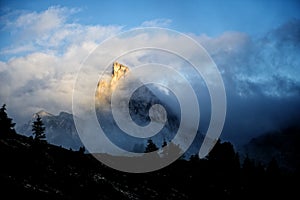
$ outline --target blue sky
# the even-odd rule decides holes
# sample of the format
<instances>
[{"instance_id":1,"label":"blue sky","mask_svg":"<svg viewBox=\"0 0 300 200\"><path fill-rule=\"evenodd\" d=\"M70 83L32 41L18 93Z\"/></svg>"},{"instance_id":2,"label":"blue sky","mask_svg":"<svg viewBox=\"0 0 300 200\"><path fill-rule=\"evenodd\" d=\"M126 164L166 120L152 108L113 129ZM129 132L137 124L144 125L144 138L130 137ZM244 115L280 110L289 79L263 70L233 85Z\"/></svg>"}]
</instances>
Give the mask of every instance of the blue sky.
<instances>
[{"instance_id":1,"label":"blue sky","mask_svg":"<svg viewBox=\"0 0 300 200\"><path fill-rule=\"evenodd\" d=\"M257 133L279 128L292 124L299 119L300 99L300 41L300 1L270 0L186 1L140 1L136 0L124 1L93 1L89 0L81 1L70 0L64 1L18 1L0 0L0 103L6 102L10 108L10 113L17 123L23 123L35 112L44 109L55 114L63 110L71 112L72 98L71 93L75 78L81 62L89 53L94 48L105 39L123 31L138 27L155 26L168 28L188 34L205 47L216 63L222 73L228 98L228 106L227 121L225 125L225 134L236 138L240 136L236 129L249 136L253 132Z\"/></svg>"},{"instance_id":2,"label":"blue sky","mask_svg":"<svg viewBox=\"0 0 300 200\"><path fill-rule=\"evenodd\" d=\"M183 1L179 0L169 1L161 1L157 0L145 1L132 0L126 1L107 0L99 1L90 0L82 1L75 1L71 0L61 1L57 0L51 1L45 1L33 0L31 1L1 0L1 7L0 11L1 17L0 23L1 27L0 34L1 38L0 43L0 47L5 48L16 41L19 36L14 33L19 31L17 29L7 28L7 20L11 20L22 14L31 12L40 13L53 6L70 9L72 13L68 13L65 20L69 23L77 23L83 25L119 26L122 27L122 31L141 26L141 25L160 26L170 28L181 32L199 35L204 34L211 37L216 37L221 35L225 32L233 31L242 32L252 36L258 36L278 27L290 20L300 18L300 3L296 0L291 0L287 1L281 0L264 1L258 0L233 0L223 1L217 0L207 1L197 0ZM3 54L0 58L6 60L11 57Z\"/></svg>"},{"instance_id":3,"label":"blue sky","mask_svg":"<svg viewBox=\"0 0 300 200\"><path fill-rule=\"evenodd\" d=\"M1 0L1 6L4 11L11 10L23 10L40 12L51 6L56 5L80 9L80 11L69 20L75 20L83 24L121 25L130 28L138 26L145 21L156 19L168 19L173 20L170 27L179 31L196 33L197 34L204 33L211 36L219 35L226 31L239 31L254 34L260 33L279 26L287 20L293 18L300 18L300 14L299 10L300 4L298 0L290 0L286 1L282 0L253 0L249 1L245 0L232 0L224 1L216 0L208 1L196 0L184 1L180 0L168 1L153 0L149 1L140 1L136 0L122 1L111 0L95 1L91 0L79 1L68 0L64 1L41 1L37 0L31 1L17 1Z\"/></svg>"}]
</instances>

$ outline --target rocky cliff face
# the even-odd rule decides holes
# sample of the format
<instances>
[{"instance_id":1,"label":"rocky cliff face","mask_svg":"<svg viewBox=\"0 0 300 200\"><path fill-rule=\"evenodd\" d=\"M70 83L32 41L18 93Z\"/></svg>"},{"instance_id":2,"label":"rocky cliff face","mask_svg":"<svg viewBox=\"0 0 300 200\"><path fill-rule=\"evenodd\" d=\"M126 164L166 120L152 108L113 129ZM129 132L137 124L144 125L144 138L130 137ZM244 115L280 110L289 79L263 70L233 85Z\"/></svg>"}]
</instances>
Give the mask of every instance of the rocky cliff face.
<instances>
[{"instance_id":1,"label":"rocky cliff face","mask_svg":"<svg viewBox=\"0 0 300 200\"><path fill-rule=\"evenodd\" d=\"M117 62L114 62L113 64L111 78L107 79L103 79L98 82L96 96L97 101L98 105L96 106L107 106L108 103L110 103L110 98L111 94L115 89L120 79L126 75L129 71L129 68L124 65Z\"/></svg>"},{"instance_id":2,"label":"rocky cliff face","mask_svg":"<svg viewBox=\"0 0 300 200\"><path fill-rule=\"evenodd\" d=\"M113 63L112 78L110 83L111 87L115 87L115 86L118 82L120 78L125 77L125 75L129 72L129 68L124 65L121 64L117 62L115 62Z\"/></svg>"}]
</instances>

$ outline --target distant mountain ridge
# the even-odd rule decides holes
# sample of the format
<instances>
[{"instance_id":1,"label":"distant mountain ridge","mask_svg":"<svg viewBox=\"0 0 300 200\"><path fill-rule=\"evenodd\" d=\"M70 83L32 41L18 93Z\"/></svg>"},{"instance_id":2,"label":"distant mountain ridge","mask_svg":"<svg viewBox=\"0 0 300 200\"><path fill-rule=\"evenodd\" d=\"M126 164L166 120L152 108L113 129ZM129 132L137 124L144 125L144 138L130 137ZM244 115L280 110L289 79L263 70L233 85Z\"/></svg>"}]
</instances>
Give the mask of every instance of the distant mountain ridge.
<instances>
[{"instance_id":1,"label":"distant mountain ridge","mask_svg":"<svg viewBox=\"0 0 300 200\"><path fill-rule=\"evenodd\" d=\"M23 134L27 136L31 136L32 134L32 125L33 121L37 118L38 114L41 117L44 124L46 128L45 132L46 136L46 140L50 143L53 144L67 148L78 149L83 146L79 137L74 123L73 116L73 115L66 112L60 112L59 115L54 115L50 113L43 110L42 110L32 115L34 116L25 124L17 129L18 132Z\"/></svg>"}]
</instances>

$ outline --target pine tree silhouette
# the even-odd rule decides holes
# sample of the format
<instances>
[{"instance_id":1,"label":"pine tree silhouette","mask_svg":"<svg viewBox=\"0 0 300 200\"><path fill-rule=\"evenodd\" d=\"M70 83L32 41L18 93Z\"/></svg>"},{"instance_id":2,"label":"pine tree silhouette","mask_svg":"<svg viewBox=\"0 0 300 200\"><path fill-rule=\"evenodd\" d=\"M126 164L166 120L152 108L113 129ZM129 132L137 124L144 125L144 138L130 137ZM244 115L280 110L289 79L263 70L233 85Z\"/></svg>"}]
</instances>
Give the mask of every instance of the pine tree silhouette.
<instances>
[{"instance_id":1,"label":"pine tree silhouette","mask_svg":"<svg viewBox=\"0 0 300 200\"><path fill-rule=\"evenodd\" d=\"M266 170L267 174L272 177L275 177L279 175L280 171L278 164L275 158L273 157L269 163Z\"/></svg>"},{"instance_id":2,"label":"pine tree silhouette","mask_svg":"<svg viewBox=\"0 0 300 200\"><path fill-rule=\"evenodd\" d=\"M162 148L168 145L167 144L167 143L165 139L163 141Z\"/></svg>"},{"instance_id":3,"label":"pine tree silhouette","mask_svg":"<svg viewBox=\"0 0 300 200\"><path fill-rule=\"evenodd\" d=\"M146 142L148 142L146 149L145 148L145 153L153 152L154 151L158 150L158 148L154 143L152 140L153 139L150 139Z\"/></svg>"},{"instance_id":4,"label":"pine tree silhouette","mask_svg":"<svg viewBox=\"0 0 300 200\"><path fill-rule=\"evenodd\" d=\"M45 128L41 118L38 114L37 117L36 121L33 122L32 129L35 141L36 140L41 140L46 138L46 136L44 132L45 132Z\"/></svg>"},{"instance_id":5,"label":"pine tree silhouette","mask_svg":"<svg viewBox=\"0 0 300 200\"><path fill-rule=\"evenodd\" d=\"M192 155L191 155L189 160L194 163L199 162L200 159L198 154L194 154Z\"/></svg>"},{"instance_id":6,"label":"pine tree silhouette","mask_svg":"<svg viewBox=\"0 0 300 200\"><path fill-rule=\"evenodd\" d=\"M6 112L6 104L3 104L3 105L0 110L0 130L1 134L0 134L1 136L6 135L13 133L16 133L14 129L15 123L12 123L12 119L8 117L7 113Z\"/></svg>"},{"instance_id":7,"label":"pine tree silhouette","mask_svg":"<svg viewBox=\"0 0 300 200\"><path fill-rule=\"evenodd\" d=\"M83 146L81 147L80 147L78 151L80 154L84 154L85 150L85 147Z\"/></svg>"},{"instance_id":8,"label":"pine tree silhouette","mask_svg":"<svg viewBox=\"0 0 300 200\"><path fill-rule=\"evenodd\" d=\"M255 169L255 165L254 161L249 158L248 154L247 154L245 159L244 160L242 167L245 173L250 174L252 174L253 173Z\"/></svg>"}]
</instances>

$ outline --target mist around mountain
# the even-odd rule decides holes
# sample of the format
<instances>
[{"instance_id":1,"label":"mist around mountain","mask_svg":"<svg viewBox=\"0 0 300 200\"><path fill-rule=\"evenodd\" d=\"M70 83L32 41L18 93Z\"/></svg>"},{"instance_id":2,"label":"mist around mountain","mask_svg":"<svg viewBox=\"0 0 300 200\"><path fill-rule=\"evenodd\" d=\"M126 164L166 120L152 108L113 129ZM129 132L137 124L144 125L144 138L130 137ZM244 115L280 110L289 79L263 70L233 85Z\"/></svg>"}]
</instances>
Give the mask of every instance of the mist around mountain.
<instances>
[{"instance_id":1,"label":"mist around mountain","mask_svg":"<svg viewBox=\"0 0 300 200\"><path fill-rule=\"evenodd\" d=\"M171 92L166 93L153 84L143 84L139 72L132 73L128 67L115 61L112 66L112 70L106 73L99 81L95 95L96 101L96 112L99 124L110 141L125 150L139 153L143 152L148 140L153 140L155 144L161 146L165 142L170 143L175 136L181 123L180 106L176 96ZM139 132L137 133L141 135L134 136L124 129L129 129L135 127L130 124L133 123L140 127L145 127L151 123L163 127L159 130L155 131L156 135L140 137L143 133ZM128 115L119 117L119 122L117 122L113 109L120 113L126 113L129 111ZM141 86L134 90L131 95L131 89L137 86ZM120 120L124 126L120 128ZM160 107L156 105L162 105ZM184 139L179 140L184 141Z\"/></svg>"},{"instance_id":2,"label":"mist around mountain","mask_svg":"<svg viewBox=\"0 0 300 200\"><path fill-rule=\"evenodd\" d=\"M121 147L129 151L135 151L140 152L144 150L136 147L140 146L141 147L146 145L148 139L152 139L157 145L162 145L163 141L170 142L175 135L179 126L180 120L180 116L174 114L171 108L150 90L148 86L142 86L134 92L129 102L129 105L127 106L126 102L120 102L118 110L124 110L129 106L129 113L132 120L139 126L144 126L148 125L151 121L159 124L163 124L163 128L155 135L151 137L141 138L131 136L126 133L119 128L114 119L114 117L111 111L106 111L100 108L97 109L97 116L101 126L109 139L116 144ZM149 114L149 110L151 106L156 104L164 105L166 111L166 115L162 112L158 110L155 110L153 115ZM166 118L166 122L162 122L165 120Z\"/></svg>"},{"instance_id":3,"label":"mist around mountain","mask_svg":"<svg viewBox=\"0 0 300 200\"><path fill-rule=\"evenodd\" d=\"M172 104L179 107L179 103L173 99L177 99L172 95L165 95L156 88L151 85L146 85L139 88L134 92L129 102L129 110L130 116L135 123L140 126L145 126L152 121L159 124L165 124L161 131L154 136L142 139L130 136L119 128L110 109L112 91L114 91L117 85L124 94L132 84L139 82L139 80L135 79L128 84L124 84L123 80L129 71L129 68L116 62L112 65L112 75L108 74L106 78L99 81L96 96L96 111L99 123L108 138L114 143L120 147L128 151L139 152L143 152L148 140L151 139L158 145L162 145L163 141L170 142L173 138L179 126L180 118L180 112L173 112L176 111L171 105ZM42 110L32 115L34 116L25 124L17 126L17 131L22 134L28 136L32 134L31 126L36 117L40 116L43 120L46 130L47 141L52 144L64 147L65 148L78 149L83 146L75 126L73 115L66 112L61 112L57 115L52 114L44 110ZM128 103L125 101L123 96L120 96L118 100L118 110L121 111L128 109ZM159 108L153 108L154 112L149 113L149 108L156 104L163 105L166 110L166 113L162 112Z\"/></svg>"}]
</instances>

